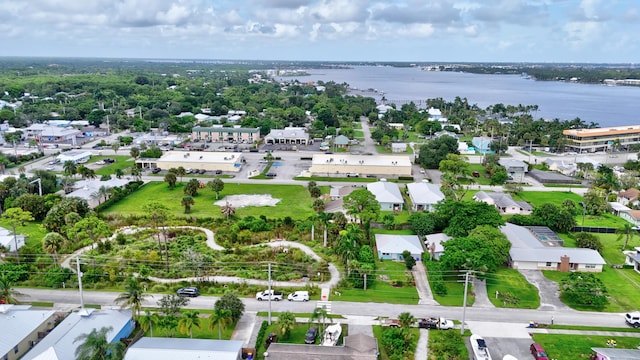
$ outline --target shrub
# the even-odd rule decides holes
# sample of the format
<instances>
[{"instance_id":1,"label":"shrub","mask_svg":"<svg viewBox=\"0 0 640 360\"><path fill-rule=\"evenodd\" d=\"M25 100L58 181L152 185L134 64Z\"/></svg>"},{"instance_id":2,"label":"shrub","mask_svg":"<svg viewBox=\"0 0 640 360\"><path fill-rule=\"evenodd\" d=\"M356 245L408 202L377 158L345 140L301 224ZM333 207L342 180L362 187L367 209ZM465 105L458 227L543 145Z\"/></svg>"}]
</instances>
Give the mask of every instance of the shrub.
<instances>
[{"instance_id":1,"label":"shrub","mask_svg":"<svg viewBox=\"0 0 640 360\"><path fill-rule=\"evenodd\" d=\"M578 247L582 248L586 248L595 250L599 252L602 250L603 246L599 238L595 234L584 232L579 233L575 234L576 243Z\"/></svg>"},{"instance_id":2,"label":"shrub","mask_svg":"<svg viewBox=\"0 0 640 360\"><path fill-rule=\"evenodd\" d=\"M45 273L43 280L46 285L53 288L58 288L62 287L64 282L68 281L74 273L70 269L66 268L52 268Z\"/></svg>"}]
</instances>

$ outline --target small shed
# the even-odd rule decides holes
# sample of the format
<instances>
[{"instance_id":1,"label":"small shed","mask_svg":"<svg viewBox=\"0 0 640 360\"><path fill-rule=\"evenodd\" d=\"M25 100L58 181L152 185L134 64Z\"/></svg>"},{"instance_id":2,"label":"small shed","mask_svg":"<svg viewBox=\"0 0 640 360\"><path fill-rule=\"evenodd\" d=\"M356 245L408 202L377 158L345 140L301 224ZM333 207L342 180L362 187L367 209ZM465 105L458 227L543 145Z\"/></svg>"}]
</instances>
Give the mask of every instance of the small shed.
<instances>
[{"instance_id":1,"label":"small shed","mask_svg":"<svg viewBox=\"0 0 640 360\"><path fill-rule=\"evenodd\" d=\"M391 143L391 148L393 153L399 153L406 152L407 150L407 143Z\"/></svg>"}]
</instances>

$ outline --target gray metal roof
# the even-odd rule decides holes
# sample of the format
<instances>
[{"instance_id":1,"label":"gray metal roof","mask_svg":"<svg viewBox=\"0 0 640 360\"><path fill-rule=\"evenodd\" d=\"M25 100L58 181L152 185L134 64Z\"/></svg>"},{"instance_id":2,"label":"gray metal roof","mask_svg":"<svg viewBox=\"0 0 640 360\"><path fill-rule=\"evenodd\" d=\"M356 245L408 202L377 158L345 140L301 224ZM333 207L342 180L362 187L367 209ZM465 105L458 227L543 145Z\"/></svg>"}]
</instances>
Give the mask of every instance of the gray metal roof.
<instances>
[{"instance_id":1,"label":"gray metal roof","mask_svg":"<svg viewBox=\"0 0 640 360\"><path fill-rule=\"evenodd\" d=\"M593 347L592 350L599 354L606 356L610 360L635 360L640 359L640 350L632 349L627 349L605 348L597 348Z\"/></svg>"},{"instance_id":2,"label":"gray metal roof","mask_svg":"<svg viewBox=\"0 0 640 360\"><path fill-rule=\"evenodd\" d=\"M400 254L407 249L412 254L421 254L424 252L423 247L419 238L417 235L406 235L384 234L376 234L375 236L377 248L379 252L394 254Z\"/></svg>"},{"instance_id":3,"label":"gray metal roof","mask_svg":"<svg viewBox=\"0 0 640 360\"><path fill-rule=\"evenodd\" d=\"M12 349L26 338L38 328L44 322L53 316L55 312L50 310L32 310L30 305L18 305L2 304L0 307L0 329L3 329L0 339L0 355L9 353Z\"/></svg>"},{"instance_id":4,"label":"gray metal roof","mask_svg":"<svg viewBox=\"0 0 640 360\"><path fill-rule=\"evenodd\" d=\"M367 183L367 189L372 193L373 193L379 203L403 203L404 201L400 192L398 185L395 183L383 181L372 183Z\"/></svg>"},{"instance_id":5,"label":"gray metal roof","mask_svg":"<svg viewBox=\"0 0 640 360\"><path fill-rule=\"evenodd\" d=\"M107 333L107 341L111 342L119 331L126 326L132 319L132 310L107 310L91 311L94 309L84 309L77 312L71 313L42 340L22 358L22 360L41 359L58 359L62 360L75 359L75 351L79 344L73 342L77 337L83 334L87 334L96 329L98 330L103 327L111 327L114 329Z\"/></svg>"},{"instance_id":6,"label":"gray metal roof","mask_svg":"<svg viewBox=\"0 0 640 360\"><path fill-rule=\"evenodd\" d=\"M608 202L609 205L613 210L618 211L626 211L631 210L630 208L620 203L616 202Z\"/></svg>"},{"instance_id":7,"label":"gray metal roof","mask_svg":"<svg viewBox=\"0 0 640 360\"><path fill-rule=\"evenodd\" d=\"M435 247L434 252L436 253L440 253L444 252L444 248L443 243L452 238L448 235L443 233L436 233L434 234L430 234L425 236L426 240L425 239L425 244L427 247L427 251L429 251L429 247L431 243L435 243ZM427 245L428 241L429 245Z\"/></svg>"},{"instance_id":8,"label":"gray metal roof","mask_svg":"<svg viewBox=\"0 0 640 360\"><path fill-rule=\"evenodd\" d=\"M524 227L509 223L504 224L506 225L500 227L500 231L505 235L512 245L512 249L517 248L527 249L544 248L545 246L532 234L530 230Z\"/></svg>"},{"instance_id":9,"label":"gray metal roof","mask_svg":"<svg viewBox=\"0 0 640 360\"><path fill-rule=\"evenodd\" d=\"M356 334L345 337L345 346L324 346L312 345L275 343L271 344L268 350L269 355L268 360L288 360L295 359L318 360L374 360L378 358L378 350L377 341L370 336L362 334Z\"/></svg>"},{"instance_id":10,"label":"gray metal roof","mask_svg":"<svg viewBox=\"0 0 640 360\"><path fill-rule=\"evenodd\" d=\"M131 346L127 351L124 360L145 360L149 359L158 360L195 359L236 360L241 352L243 345L243 341L231 340L220 340L177 338L169 338L143 337Z\"/></svg>"},{"instance_id":11,"label":"gray metal roof","mask_svg":"<svg viewBox=\"0 0 640 360\"><path fill-rule=\"evenodd\" d=\"M435 204L444 199L445 197L438 185L433 184L425 182L417 182L415 183L407 183L407 188L409 196L414 204Z\"/></svg>"},{"instance_id":12,"label":"gray metal roof","mask_svg":"<svg viewBox=\"0 0 640 360\"><path fill-rule=\"evenodd\" d=\"M603 265L607 263L597 251L591 249L577 248L566 248L562 247L558 248L553 248L545 247L543 248L532 248L528 249L524 248L512 248L510 251L510 256L513 261L536 262L560 262L560 258L564 256L568 256L571 263L588 264Z\"/></svg>"},{"instance_id":13,"label":"gray metal roof","mask_svg":"<svg viewBox=\"0 0 640 360\"><path fill-rule=\"evenodd\" d=\"M528 168L528 167L523 161L515 159L506 158L503 158L499 159L499 164L504 167L509 171L508 169L511 168L521 168L526 172Z\"/></svg>"}]
</instances>

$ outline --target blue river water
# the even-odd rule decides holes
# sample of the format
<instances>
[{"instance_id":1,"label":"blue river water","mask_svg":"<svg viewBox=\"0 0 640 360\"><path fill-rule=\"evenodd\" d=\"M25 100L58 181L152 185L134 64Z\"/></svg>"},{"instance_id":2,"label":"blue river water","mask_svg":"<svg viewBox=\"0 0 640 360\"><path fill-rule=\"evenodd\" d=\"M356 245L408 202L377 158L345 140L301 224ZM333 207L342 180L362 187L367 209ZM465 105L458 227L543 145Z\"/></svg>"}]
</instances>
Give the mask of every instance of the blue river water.
<instances>
[{"instance_id":1,"label":"blue river water","mask_svg":"<svg viewBox=\"0 0 640 360\"><path fill-rule=\"evenodd\" d=\"M602 127L640 124L640 87L620 86L610 86L550 81L537 81L524 78L519 75L488 75L457 72L445 72L425 71L418 68L402 68L383 66L359 66L348 69L316 69L306 70L309 76L278 78L283 80L294 79L304 82L321 80L349 84L351 88L366 89L375 89L383 93L388 103L400 104L413 100L419 107L425 107L425 99L439 97L451 101L457 96L468 99L469 104L476 104L482 108L498 103L509 105L538 105L538 111L532 114L536 118L568 120L578 117L587 123L596 122ZM380 95L364 92L362 96L370 96L380 99Z\"/></svg>"}]
</instances>

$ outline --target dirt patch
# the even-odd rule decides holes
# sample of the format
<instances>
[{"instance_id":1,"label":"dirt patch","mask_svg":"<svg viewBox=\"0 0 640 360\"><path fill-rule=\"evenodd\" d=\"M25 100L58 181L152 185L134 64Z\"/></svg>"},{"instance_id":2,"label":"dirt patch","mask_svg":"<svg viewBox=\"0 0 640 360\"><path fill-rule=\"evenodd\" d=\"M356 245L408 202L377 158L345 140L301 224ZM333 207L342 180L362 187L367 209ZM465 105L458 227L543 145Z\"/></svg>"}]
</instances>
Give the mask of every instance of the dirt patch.
<instances>
[{"instance_id":1,"label":"dirt patch","mask_svg":"<svg viewBox=\"0 0 640 360\"><path fill-rule=\"evenodd\" d=\"M251 195L234 195L226 196L224 199L214 202L214 204L220 206L224 206L228 201L231 206L238 208L252 206L276 206L282 199L273 198L270 194L253 194Z\"/></svg>"}]
</instances>

